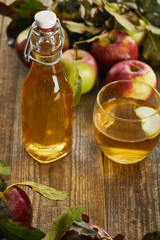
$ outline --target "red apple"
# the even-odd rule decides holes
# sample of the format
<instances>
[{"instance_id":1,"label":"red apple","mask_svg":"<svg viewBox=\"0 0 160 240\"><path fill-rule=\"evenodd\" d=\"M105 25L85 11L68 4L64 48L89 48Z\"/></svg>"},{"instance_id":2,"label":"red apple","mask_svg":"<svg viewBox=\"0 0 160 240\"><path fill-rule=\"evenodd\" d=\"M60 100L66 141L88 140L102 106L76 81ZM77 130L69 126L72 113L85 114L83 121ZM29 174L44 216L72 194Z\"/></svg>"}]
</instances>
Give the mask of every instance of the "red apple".
<instances>
[{"instance_id":1,"label":"red apple","mask_svg":"<svg viewBox=\"0 0 160 240\"><path fill-rule=\"evenodd\" d=\"M103 38L94 41L91 45L90 51L91 53L95 58L98 64L99 68L102 72L106 73L108 69L116 63L123 60L136 59L134 60L138 59L138 55L139 53L137 44L134 39L123 31L119 30L112 30L107 32Z\"/></svg>"},{"instance_id":2,"label":"red apple","mask_svg":"<svg viewBox=\"0 0 160 240\"><path fill-rule=\"evenodd\" d=\"M132 84L126 85L126 89L122 89L123 92L124 90L124 94L129 92L131 93L131 97L133 97L134 94L138 94L139 90L140 90L138 86L136 86L136 81L140 81L145 83L149 85L154 88L156 88L157 84L157 79L155 74L152 68L147 64L141 61L137 60L126 60L115 64L115 65L111 67L111 68L107 73L105 78L105 82L106 84L117 80L132 80L131 82L135 83L133 87ZM146 91L144 98L145 99L147 99L149 97L151 93L149 93Z\"/></svg>"},{"instance_id":3,"label":"red apple","mask_svg":"<svg viewBox=\"0 0 160 240\"><path fill-rule=\"evenodd\" d=\"M63 53L61 61L64 69L64 71L71 85L72 89L74 88L75 78L76 78L76 74L77 68L82 81L82 87L81 94L87 93L88 92L92 89L95 84L97 76L97 70L98 72L97 64L94 58L89 52L82 50L77 50L77 55L76 57L75 50L71 49L70 49L68 50L67 50Z\"/></svg>"},{"instance_id":4,"label":"red apple","mask_svg":"<svg viewBox=\"0 0 160 240\"><path fill-rule=\"evenodd\" d=\"M30 226L32 221L32 216L33 216L31 203L29 198L27 195L21 188L17 187L11 187L7 193L5 193L5 196L7 200L7 202L11 210L11 218L13 221L17 221L22 223L23 224Z\"/></svg>"},{"instance_id":5,"label":"red apple","mask_svg":"<svg viewBox=\"0 0 160 240\"><path fill-rule=\"evenodd\" d=\"M26 29L19 34L16 40L15 47L17 53L21 61L28 67L32 66L31 65L31 60L30 62L26 62L24 59L24 54L23 56L24 48L26 42L30 27ZM63 48L63 51L67 50L69 48L69 44L70 44L68 35L66 31L64 30L66 29L62 29L65 37Z\"/></svg>"},{"instance_id":6,"label":"red apple","mask_svg":"<svg viewBox=\"0 0 160 240\"><path fill-rule=\"evenodd\" d=\"M26 42L30 27L26 29L21 32L18 36L15 43L15 48L18 55L21 61L28 67L32 66L31 65L31 60L30 62L26 62L24 59L24 53L23 55L24 49L24 47Z\"/></svg>"}]
</instances>

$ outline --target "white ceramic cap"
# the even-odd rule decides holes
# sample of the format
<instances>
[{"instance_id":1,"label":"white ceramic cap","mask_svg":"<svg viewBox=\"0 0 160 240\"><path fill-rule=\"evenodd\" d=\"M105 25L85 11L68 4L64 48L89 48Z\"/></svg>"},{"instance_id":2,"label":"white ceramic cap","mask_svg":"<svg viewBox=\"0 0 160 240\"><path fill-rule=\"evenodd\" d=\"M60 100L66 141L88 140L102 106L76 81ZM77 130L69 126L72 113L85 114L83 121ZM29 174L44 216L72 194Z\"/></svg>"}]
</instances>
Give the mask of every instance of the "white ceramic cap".
<instances>
[{"instance_id":1,"label":"white ceramic cap","mask_svg":"<svg viewBox=\"0 0 160 240\"><path fill-rule=\"evenodd\" d=\"M35 23L37 24L40 29L47 30L51 29L55 27L57 22L56 21L56 14L54 12L46 10L42 11L39 11L39 12L35 14L34 19L35 19Z\"/></svg>"}]
</instances>

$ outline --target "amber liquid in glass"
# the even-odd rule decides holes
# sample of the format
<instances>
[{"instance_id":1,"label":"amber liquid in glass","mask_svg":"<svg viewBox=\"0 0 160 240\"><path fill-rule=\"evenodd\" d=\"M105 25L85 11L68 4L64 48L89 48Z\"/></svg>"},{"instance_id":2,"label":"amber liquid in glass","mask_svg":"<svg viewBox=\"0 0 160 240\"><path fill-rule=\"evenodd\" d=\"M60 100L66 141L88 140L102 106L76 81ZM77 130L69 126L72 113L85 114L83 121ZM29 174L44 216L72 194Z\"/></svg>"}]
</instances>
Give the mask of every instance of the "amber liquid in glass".
<instances>
[{"instance_id":1,"label":"amber liquid in glass","mask_svg":"<svg viewBox=\"0 0 160 240\"><path fill-rule=\"evenodd\" d=\"M73 95L71 87L68 81L65 76L60 62L52 66L46 66L33 62L30 71L23 84L22 89L21 95L22 109L22 128L23 142L24 146L27 151L33 158L42 163L48 163L56 160L62 157L68 153L71 149L72 141L72 117L73 99Z\"/></svg>"},{"instance_id":2,"label":"amber liquid in glass","mask_svg":"<svg viewBox=\"0 0 160 240\"><path fill-rule=\"evenodd\" d=\"M146 102L142 100L124 99L114 99L104 103L102 106L104 110L101 108L98 109L94 115L94 128L97 141L100 147L104 154L110 158L110 159L120 163L134 163L139 161L143 159L152 151L156 144L159 138L160 122L160 118L158 113L157 123L153 118L146 120L147 127L149 127L149 131L148 130L144 130L142 121L140 121L140 118L136 115L135 108L146 106L152 109L156 110L153 106ZM135 119L135 121L131 121L128 119ZM151 131L150 129L150 128L154 127ZM125 120L120 120L119 118L123 119ZM108 114L104 113L107 112Z\"/></svg>"}]
</instances>

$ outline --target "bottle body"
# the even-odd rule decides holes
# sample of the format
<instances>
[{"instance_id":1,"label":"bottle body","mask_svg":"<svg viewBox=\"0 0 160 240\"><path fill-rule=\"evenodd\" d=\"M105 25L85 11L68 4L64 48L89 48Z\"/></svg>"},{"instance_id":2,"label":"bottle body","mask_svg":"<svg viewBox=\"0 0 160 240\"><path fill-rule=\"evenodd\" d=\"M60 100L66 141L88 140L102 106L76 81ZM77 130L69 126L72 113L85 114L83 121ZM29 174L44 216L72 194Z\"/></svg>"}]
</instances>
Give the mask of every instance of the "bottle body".
<instances>
[{"instance_id":1,"label":"bottle body","mask_svg":"<svg viewBox=\"0 0 160 240\"><path fill-rule=\"evenodd\" d=\"M23 142L24 146L27 151L33 158L42 163L48 163L56 160L62 157L68 153L71 149L72 141L72 125L73 99L73 95L71 87L63 72L60 62L52 66L47 66L43 65L33 62L30 71L23 84L21 93L22 113L22 132Z\"/></svg>"}]
</instances>

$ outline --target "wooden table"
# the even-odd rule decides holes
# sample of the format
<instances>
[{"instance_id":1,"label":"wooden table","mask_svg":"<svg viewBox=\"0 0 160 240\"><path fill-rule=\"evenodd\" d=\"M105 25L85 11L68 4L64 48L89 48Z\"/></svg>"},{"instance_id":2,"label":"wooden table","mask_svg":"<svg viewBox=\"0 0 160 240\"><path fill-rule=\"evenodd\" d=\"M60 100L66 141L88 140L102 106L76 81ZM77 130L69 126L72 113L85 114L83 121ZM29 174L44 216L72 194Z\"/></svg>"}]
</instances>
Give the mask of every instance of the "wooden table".
<instances>
[{"instance_id":1,"label":"wooden table","mask_svg":"<svg viewBox=\"0 0 160 240\"><path fill-rule=\"evenodd\" d=\"M28 180L44 184L69 193L68 198L64 201L52 201L45 198L25 187L26 192L29 194L33 207L34 214L33 219L33 226L39 228L46 233L50 228L52 221L66 208L72 205L79 205L87 207L85 212L90 218L90 222L97 224L107 230L113 237L119 233L123 234L127 240L141 240L143 235L148 232L160 229L160 173L159 169L160 161L160 142L156 147L152 153L143 161L139 163L131 165L121 165L113 162L105 158L99 149L94 135L92 123L92 113L95 100L99 87L98 80L94 89L90 92L82 97L79 105L74 108L73 135L73 144L71 153L62 159L50 164L44 165L40 164L31 158L24 149L22 144L21 129L21 104L20 95L22 83L29 69L23 65L18 58L15 49L11 48L7 45L6 27L11 19L0 16L0 98L0 159L5 161L12 167L12 175L7 179L8 183L22 182Z\"/></svg>"}]
</instances>

